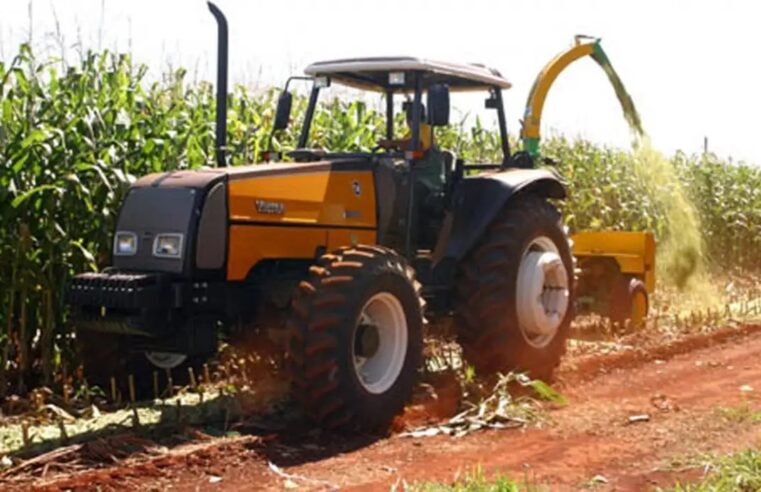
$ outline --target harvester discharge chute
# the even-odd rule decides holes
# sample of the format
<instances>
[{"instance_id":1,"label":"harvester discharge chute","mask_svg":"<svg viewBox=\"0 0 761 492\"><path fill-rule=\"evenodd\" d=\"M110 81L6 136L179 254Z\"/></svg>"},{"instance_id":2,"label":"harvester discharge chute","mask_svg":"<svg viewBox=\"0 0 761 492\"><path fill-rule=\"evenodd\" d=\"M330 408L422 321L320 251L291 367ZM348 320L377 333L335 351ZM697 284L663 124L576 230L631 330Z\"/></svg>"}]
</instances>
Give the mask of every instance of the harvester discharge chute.
<instances>
[{"instance_id":1,"label":"harvester discharge chute","mask_svg":"<svg viewBox=\"0 0 761 492\"><path fill-rule=\"evenodd\" d=\"M617 98L621 104L624 116L633 132L641 136L643 132L641 122L632 99L626 90L620 78L610 62L600 43L600 39L583 36L576 36L573 47L559 54L544 67L535 80L528 97L524 117L521 135L524 150L534 157L539 157L540 125L544 103L550 88L560 73L574 61L589 56L598 63L605 73L614 88Z\"/></svg>"}]
</instances>

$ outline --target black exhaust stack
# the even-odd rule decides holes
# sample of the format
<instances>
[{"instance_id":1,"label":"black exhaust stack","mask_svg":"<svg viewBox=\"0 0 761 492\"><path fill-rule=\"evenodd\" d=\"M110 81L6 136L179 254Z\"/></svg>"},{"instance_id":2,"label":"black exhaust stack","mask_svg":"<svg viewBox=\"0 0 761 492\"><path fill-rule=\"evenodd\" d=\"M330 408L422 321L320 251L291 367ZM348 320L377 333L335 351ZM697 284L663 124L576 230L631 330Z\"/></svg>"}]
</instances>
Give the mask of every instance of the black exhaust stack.
<instances>
[{"instance_id":1,"label":"black exhaust stack","mask_svg":"<svg viewBox=\"0 0 761 492\"><path fill-rule=\"evenodd\" d=\"M216 157L218 167L227 167L226 152L227 128L227 86L228 64L228 27L226 18L220 9L213 2L207 2L209 9L216 19L218 26L217 82L216 87Z\"/></svg>"}]
</instances>

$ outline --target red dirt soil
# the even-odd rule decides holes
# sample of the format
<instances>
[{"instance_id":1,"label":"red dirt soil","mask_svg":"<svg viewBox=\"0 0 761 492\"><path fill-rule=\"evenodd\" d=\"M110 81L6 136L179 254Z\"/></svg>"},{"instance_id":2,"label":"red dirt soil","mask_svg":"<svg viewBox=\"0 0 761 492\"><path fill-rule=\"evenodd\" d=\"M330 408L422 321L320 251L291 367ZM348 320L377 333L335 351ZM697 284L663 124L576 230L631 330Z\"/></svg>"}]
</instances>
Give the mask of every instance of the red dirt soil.
<instances>
[{"instance_id":1,"label":"red dirt soil","mask_svg":"<svg viewBox=\"0 0 761 492\"><path fill-rule=\"evenodd\" d=\"M0 488L55 490L279 490L297 487L302 490L388 490L395 484L435 481L449 482L479 465L487 476L497 473L547 486L552 490L577 490L596 477L604 477L594 490L649 490L658 486L672 486L676 480L696 480L702 471L677 467L687 458L707 452L727 452L761 444L761 426L741 417L744 409L761 410L761 326L751 325L692 337L651 349L568 361L562 366L556 386L568 400L568 406L549 411L548 420L540 428L477 432L461 438L442 436L426 438L392 437L385 439L331 436L315 433L298 436L276 435L212 439L174 448L161 456L128 458L116 465L61 475L37 476L34 480L0 479ZM446 397L434 409L440 415L452 411ZM631 422L632 416L648 416L642 421ZM413 408L407 412L411 418L421 413Z\"/></svg>"}]
</instances>

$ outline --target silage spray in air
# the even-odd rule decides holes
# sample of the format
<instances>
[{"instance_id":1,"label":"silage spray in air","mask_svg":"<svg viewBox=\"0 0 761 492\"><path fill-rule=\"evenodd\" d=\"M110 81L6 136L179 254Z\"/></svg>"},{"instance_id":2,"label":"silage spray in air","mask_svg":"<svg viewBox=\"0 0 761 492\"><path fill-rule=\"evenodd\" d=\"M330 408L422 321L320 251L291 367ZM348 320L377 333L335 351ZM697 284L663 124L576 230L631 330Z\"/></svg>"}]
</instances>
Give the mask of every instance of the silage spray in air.
<instances>
[{"instance_id":1,"label":"silage spray in air","mask_svg":"<svg viewBox=\"0 0 761 492\"><path fill-rule=\"evenodd\" d=\"M657 275L660 280L682 289L690 287L705 290L696 284L704 272L704 250L699 217L695 206L684 187L677 170L672 162L652 147L650 140L643 128L640 116L624 85L605 54L601 50L591 55L605 72L621 105L624 116L634 137L632 148L633 171L645 186L650 199L662 213L666 228L658 236Z\"/></svg>"}]
</instances>

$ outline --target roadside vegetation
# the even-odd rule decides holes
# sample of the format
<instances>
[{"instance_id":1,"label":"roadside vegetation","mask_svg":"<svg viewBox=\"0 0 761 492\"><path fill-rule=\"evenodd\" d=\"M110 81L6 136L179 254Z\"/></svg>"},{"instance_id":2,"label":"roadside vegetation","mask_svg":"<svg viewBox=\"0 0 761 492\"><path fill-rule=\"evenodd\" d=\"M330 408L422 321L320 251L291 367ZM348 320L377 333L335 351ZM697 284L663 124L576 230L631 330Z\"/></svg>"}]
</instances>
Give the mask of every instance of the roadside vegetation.
<instances>
[{"instance_id":1,"label":"roadside vegetation","mask_svg":"<svg viewBox=\"0 0 761 492\"><path fill-rule=\"evenodd\" d=\"M696 482L675 484L672 488L657 490L664 492L751 492L761 490L761 452L754 448L723 456L707 456L696 461L695 466L705 470L704 477ZM488 478L480 467L475 467L473 470L455 478L450 482L428 482L406 485L402 488L397 485L390 490L403 490L409 492L538 492L552 489L536 484L527 477L517 480L505 475L498 474ZM585 488L596 489L595 482L591 481Z\"/></svg>"},{"instance_id":2,"label":"roadside vegetation","mask_svg":"<svg viewBox=\"0 0 761 492\"><path fill-rule=\"evenodd\" d=\"M700 466L706 471L705 478L695 483L677 484L670 492L712 492L729 491L748 492L761 490L761 452L753 447L746 450L721 457L714 456L701 460Z\"/></svg>"},{"instance_id":3,"label":"roadside vegetation","mask_svg":"<svg viewBox=\"0 0 761 492\"><path fill-rule=\"evenodd\" d=\"M498 474L492 477L487 477L481 467L476 467L462 476L457 477L451 482L429 482L407 485L403 487L392 487L392 491L401 490L408 492L542 492L550 490L545 487L532 484L528 477L521 480L516 480L506 475Z\"/></svg>"}]
</instances>

